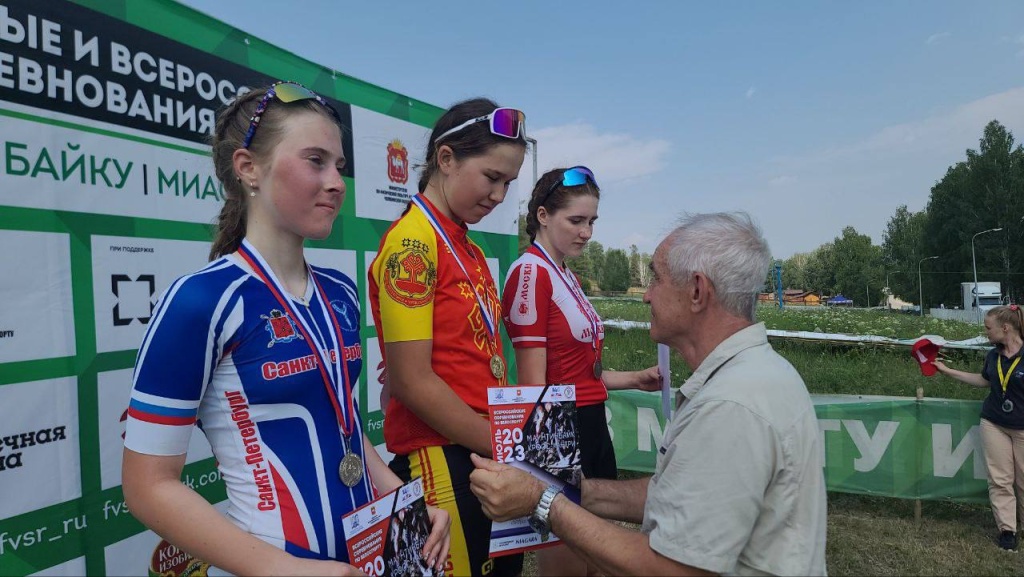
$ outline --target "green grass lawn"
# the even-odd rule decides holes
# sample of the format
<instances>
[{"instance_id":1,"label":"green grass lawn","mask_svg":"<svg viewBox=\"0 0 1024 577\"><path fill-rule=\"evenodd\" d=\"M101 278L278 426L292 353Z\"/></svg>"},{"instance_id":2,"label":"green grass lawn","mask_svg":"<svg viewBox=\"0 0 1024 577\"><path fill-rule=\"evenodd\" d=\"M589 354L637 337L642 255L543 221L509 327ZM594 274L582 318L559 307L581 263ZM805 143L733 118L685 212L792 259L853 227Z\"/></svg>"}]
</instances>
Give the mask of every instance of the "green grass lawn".
<instances>
[{"instance_id":1,"label":"green grass lawn","mask_svg":"<svg viewBox=\"0 0 1024 577\"><path fill-rule=\"evenodd\" d=\"M917 387L922 386L927 397L982 400L987 392L941 376L923 377L908 348L854 343L819 343L772 337L771 341L774 349L790 361L803 377L811 394L852 394L915 397ZM782 310L762 305L758 310L758 320L763 321L768 329L871 335L900 339L914 338L923 334L938 335L952 341L964 340L981 335L981 326L874 310L829 309L825 308L799 309L792 307ZM646 330L607 328L603 362L608 369L631 370L656 364L656 347ZM603 319L649 321L648 306L639 301L599 300L594 303ZM950 349L944 352L950 366L966 370L980 371L984 351ZM682 359L673 351L671 365L673 383L681 383L691 374Z\"/></svg>"},{"instance_id":2,"label":"green grass lawn","mask_svg":"<svg viewBox=\"0 0 1024 577\"><path fill-rule=\"evenodd\" d=\"M819 307L788 307L780 310L776 306L760 305L757 310L757 320L764 322L769 329L782 330L795 330L862 335L874 335L902 339L914 338L924 334L939 335L954 341L982 335L982 326L954 321L942 320L929 316L921 316L878 310ZM604 320L650 321L649 306L637 299L596 299L593 304Z\"/></svg>"},{"instance_id":3,"label":"green grass lawn","mask_svg":"<svg viewBox=\"0 0 1024 577\"><path fill-rule=\"evenodd\" d=\"M1002 552L995 544L996 531L989 506L948 502L924 502L922 522L915 522L913 501L836 493L829 493L829 504L827 560L829 573L834 576L857 575L1024 575L1024 552L1017 554ZM987 392L941 376L923 377L906 347L816 343L772 338L772 346L793 364L803 377L811 394L883 395L913 397L920 385L927 397L982 400ZM981 335L981 326L882 311L816 308L812 309L761 307L757 316L769 329L874 335L900 339L912 339L923 334L940 335L949 340L963 340ZM645 330L610 329L606 329L605 367L623 370L638 369L656 364L656 347ZM649 309L641 301L595 300L595 306L604 319L649 321ZM965 370L980 371L984 352L967 350L947 353L949 365ZM682 383L691 373L676 352L672 353L671 371L674 384ZM536 575L532 559L528 558L525 575Z\"/></svg>"}]
</instances>

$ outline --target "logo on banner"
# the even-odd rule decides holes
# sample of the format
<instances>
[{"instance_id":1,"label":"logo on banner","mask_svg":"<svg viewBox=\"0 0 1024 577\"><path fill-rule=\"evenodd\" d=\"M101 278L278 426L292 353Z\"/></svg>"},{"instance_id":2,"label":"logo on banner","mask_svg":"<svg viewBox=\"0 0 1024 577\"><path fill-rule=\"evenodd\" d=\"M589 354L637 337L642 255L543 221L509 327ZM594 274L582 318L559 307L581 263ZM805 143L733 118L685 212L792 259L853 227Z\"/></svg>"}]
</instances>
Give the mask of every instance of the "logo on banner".
<instances>
[{"instance_id":1,"label":"logo on banner","mask_svg":"<svg viewBox=\"0 0 1024 577\"><path fill-rule=\"evenodd\" d=\"M125 326L136 320L145 325L151 320L154 307L152 300L156 290L155 275L149 274L140 275L134 280L126 274L112 274L111 279L111 290L118 301L113 308L112 313L113 326ZM135 311L149 311L145 316L122 316L122 310ZM131 290L135 283L144 283L145 297L144 302L139 292Z\"/></svg>"},{"instance_id":2,"label":"logo on banner","mask_svg":"<svg viewBox=\"0 0 1024 577\"><path fill-rule=\"evenodd\" d=\"M187 553L170 544L162 539L152 554L149 569L149 576L172 577L207 577L210 564L196 559Z\"/></svg>"},{"instance_id":3,"label":"logo on banner","mask_svg":"<svg viewBox=\"0 0 1024 577\"><path fill-rule=\"evenodd\" d=\"M384 283L385 290L392 299L408 307L419 307L429 303L433 295L437 273L435 265L427 256L429 249L424 243L414 239L402 239L403 250L389 256L385 264Z\"/></svg>"},{"instance_id":4,"label":"logo on banner","mask_svg":"<svg viewBox=\"0 0 1024 577\"><path fill-rule=\"evenodd\" d=\"M408 151L400 140L396 139L387 145L387 154L388 178L393 182L399 184L406 184L408 180L409 170Z\"/></svg>"},{"instance_id":5,"label":"logo on banner","mask_svg":"<svg viewBox=\"0 0 1024 577\"><path fill-rule=\"evenodd\" d=\"M267 321L265 328L271 336L271 339L267 346L269 348L278 343L286 343L295 340L304 338L297 331L294 323L288 316L277 309L271 309L269 316L260 314L260 318Z\"/></svg>"}]
</instances>

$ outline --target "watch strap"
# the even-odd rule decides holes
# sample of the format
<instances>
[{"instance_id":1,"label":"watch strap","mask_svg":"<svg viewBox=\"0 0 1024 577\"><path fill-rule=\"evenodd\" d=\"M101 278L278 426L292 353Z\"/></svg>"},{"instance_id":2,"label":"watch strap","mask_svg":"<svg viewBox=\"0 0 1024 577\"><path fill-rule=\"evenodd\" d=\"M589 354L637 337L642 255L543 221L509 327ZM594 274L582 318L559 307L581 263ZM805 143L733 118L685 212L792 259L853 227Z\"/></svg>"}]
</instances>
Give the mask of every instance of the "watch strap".
<instances>
[{"instance_id":1,"label":"watch strap","mask_svg":"<svg viewBox=\"0 0 1024 577\"><path fill-rule=\"evenodd\" d=\"M534 525L542 529L539 532L545 537L550 531L550 510L554 500L561 490L557 485L550 485L544 491L532 515Z\"/></svg>"}]
</instances>

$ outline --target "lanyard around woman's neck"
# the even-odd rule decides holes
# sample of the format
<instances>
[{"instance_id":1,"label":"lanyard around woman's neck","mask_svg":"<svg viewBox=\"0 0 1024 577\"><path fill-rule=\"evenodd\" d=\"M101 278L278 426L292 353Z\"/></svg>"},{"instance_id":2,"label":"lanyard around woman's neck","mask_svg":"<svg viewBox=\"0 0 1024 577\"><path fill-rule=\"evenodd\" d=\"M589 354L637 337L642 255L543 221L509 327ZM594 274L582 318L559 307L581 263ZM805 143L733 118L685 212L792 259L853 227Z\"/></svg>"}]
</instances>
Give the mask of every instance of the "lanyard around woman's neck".
<instances>
[{"instance_id":1,"label":"lanyard around woman's neck","mask_svg":"<svg viewBox=\"0 0 1024 577\"><path fill-rule=\"evenodd\" d=\"M1002 369L1002 356L1000 353L997 357L997 370L999 379L1002 389L1003 396L1005 399L1009 380L1012 375L1013 371L1020 361L1022 357L1018 354L1010 366L1005 376Z\"/></svg>"},{"instance_id":2,"label":"lanyard around woman's neck","mask_svg":"<svg viewBox=\"0 0 1024 577\"><path fill-rule=\"evenodd\" d=\"M455 261L469 282L480 309L483 320L496 354L497 350L495 323L491 313L489 302L485 303L485 299L480 294L476 287L476 283L471 277L459 256L455 246L444 229L439 218L425 201L422 194L413 197L411 202L422 211L431 225L440 237L451 253Z\"/></svg>"},{"instance_id":3,"label":"lanyard around woman's neck","mask_svg":"<svg viewBox=\"0 0 1024 577\"><path fill-rule=\"evenodd\" d=\"M301 315L297 314L284 296L285 291L283 286L257 249L247 240L243 240L238 252L241 257L251 268L256 276L261 279L281 306L288 317L292 319L317 359L317 364L327 393L346 441L346 446L355 428L354 407L351 383L345 359L345 344L340 326L324 290L307 264L307 273L313 282L320 301L321 309L326 309L326 314L332 321L334 343L337 357L341 361L336 364L330 362L329 344L314 338L314 332ZM347 412L342 409L338 398L342 393L347 400ZM341 364L340 375L336 365ZM327 367L332 368L329 375ZM346 451L352 450L347 446Z\"/></svg>"},{"instance_id":4,"label":"lanyard around woman's neck","mask_svg":"<svg viewBox=\"0 0 1024 577\"><path fill-rule=\"evenodd\" d=\"M534 239L532 246L537 249L543 260L548 263L573 297L581 311L587 319L591 326L591 340L593 349L600 359L601 353L598 344L598 315L583 292L582 287L575 282L575 277L565 270L563 266L559 266L545 249L542 244Z\"/></svg>"}]
</instances>

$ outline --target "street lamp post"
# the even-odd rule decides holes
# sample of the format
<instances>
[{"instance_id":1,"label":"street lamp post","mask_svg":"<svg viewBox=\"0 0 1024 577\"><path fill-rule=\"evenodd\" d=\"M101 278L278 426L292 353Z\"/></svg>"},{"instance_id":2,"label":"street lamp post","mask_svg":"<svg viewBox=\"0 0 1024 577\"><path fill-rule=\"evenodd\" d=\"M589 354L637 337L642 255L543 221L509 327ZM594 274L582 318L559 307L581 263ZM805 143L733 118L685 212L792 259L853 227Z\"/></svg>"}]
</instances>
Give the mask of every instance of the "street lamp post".
<instances>
[{"instance_id":1,"label":"street lamp post","mask_svg":"<svg viewBox=\"0 0 1024 577\"><path fill-rule=\"evenodd\" d=\"M923 289L921 273L921 266L924 261L939 258L938 256L932 256L921 259L919 262L918 270L919 282L919 316L923 316Z\"/></svg>"},{"instance_id":2,"label":"street lamp post","mask_svg":"<svg viewBox=\"0 0 1024 577\"><path fill-rule=\"evenodd\" d=\"M980 235L991 232L1000 231L1004 229L1000 228L994 228L982 231L973 235L971 243L972 251L972 263L974 282L974 304L976 320L980 321L980 304L978 298L978 285L976 261L974 240Z\"/></svg>"},{"instance_id":3,"label":"street lamp post","mask_svg":"<svg viewBox=\"0 0 1024 577\"><path fill-rule=\"evenodd\" d=\"M886 284L887 290L889 286L890 288L889 281L889 274L894 273L900 273L903 271L896 270L894 271L887 271L886 274ZM890 292L891 294L891 289Z\"/></svg>"}]
</instances>

